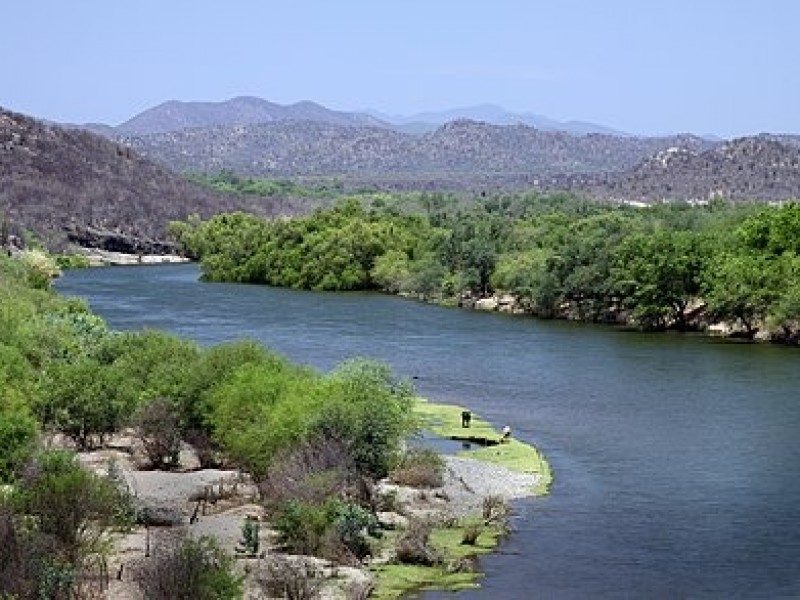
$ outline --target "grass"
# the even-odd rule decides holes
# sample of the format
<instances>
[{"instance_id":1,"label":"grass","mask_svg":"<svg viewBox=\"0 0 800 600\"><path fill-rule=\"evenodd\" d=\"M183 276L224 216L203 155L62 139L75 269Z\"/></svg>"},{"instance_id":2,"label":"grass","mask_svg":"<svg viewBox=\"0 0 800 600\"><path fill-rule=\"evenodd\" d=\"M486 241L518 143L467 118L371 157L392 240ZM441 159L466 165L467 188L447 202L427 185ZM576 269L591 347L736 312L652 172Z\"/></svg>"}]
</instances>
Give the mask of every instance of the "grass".
<instances>
[{"instance_id":1,"label":"grass","mask_svg":"<svg viewBox=\"0 0 800 600\"><path fill-rule=\"evenodd\" d=\"M513 438L507 442L501 444L460 451L459 455L504 466L510 470L523 473L534 473L539 475L539 483L530 491L538 496L547 494L553 480L552 470L542 453L534 446ZM423 399L418 399L413 410L420 420L421 427L440 437L457 439L471 436L493 440L499 440L502 434L490 424L473 413L469 429L461 427L461 414L464 408L456 405L433 404Z\"/></svg>"},{"instance_id":2,"label":"grass","mask_svg":"<svg viewBox=\"0 0 800 600\"><path fill-rule=\"evenodd\" d=\"M474 570L452 569L448 566L495 551L504 532L498 525L485 525L479 515L463 519L455 526L434 528L430 537L431 544L443 552L445 558L444 565L431 567L399 564L382 564L371 567L377 583L374 597L385 600L398 598L412 591L432 590L455 591L479 587L479 581L483 574ZM500 465L516 472L539 474L539 483L531 489L531 493L538 496L547 494L554 477L549 464L536 447L513 438L501 444L460 451L459 455ZM488 440L500 440L502 434L488 422L473 413L469 429L461 427L461 414L464 408L456 405L434 404L420 398L415 403L414 412L420 422L421 428L441 437L458 439L466 437L484 438ZM476 524L481 524L481 531L474 545L463 543L465 529ZM392 532L383 539L383 544L395 544L398 532Z\"/></svg>"},{"instance_id":3,"label":"grass","mask_svg":"<svg viewBox=\"0 0 800 600\"><path fill-rule=\"evenodd\" d=\"M468 559L495 551L503 532L498 526L483 526L475 545L462 544L464 530L471 525L483 522L479 517L471 517L463 520L457 525L450 527L441 527L433 529L430 539L432 545L441 551L446 558L444 565L431 567L399 564L384 564L375 566L372 570L376 579L375 598L387 600L399 597L412 591L432 590L453 591L478 588L483 574L473 570L453 570L447 567L462 559ZM396 535L385 543L393 543Z\"/></svg>"}]
</instances>

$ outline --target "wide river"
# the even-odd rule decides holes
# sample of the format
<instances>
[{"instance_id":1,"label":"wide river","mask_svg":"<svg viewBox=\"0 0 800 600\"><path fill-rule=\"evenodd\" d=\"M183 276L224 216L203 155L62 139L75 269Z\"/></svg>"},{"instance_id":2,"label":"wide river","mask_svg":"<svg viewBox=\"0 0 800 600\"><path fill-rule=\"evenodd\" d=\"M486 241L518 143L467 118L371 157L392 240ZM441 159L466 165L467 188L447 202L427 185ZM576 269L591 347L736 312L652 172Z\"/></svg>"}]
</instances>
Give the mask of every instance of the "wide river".
<instances>
[{"instance_id":1,"label":"wide river","mask_svg":"<svg viewBox=\"0 0 800 600\"><path fill-rule=\"evenodd\" d=\"M244 337L256 339L297 361L326 371L348 357L363 356L387 361L399 376L412 378L419 393L437 401L465 404L499 426L509 424L517 437L541 446L555 469L556 480L550 497L517 503L512 534L496 554L481 561L487 575L480 590L459 593L459 598L800 598L800 350L766 345L736 344L692 335L647 335L608 328L448 309L382 295L313 293L263 287L199 282L196 265L84 269L67 273L57 284L62 292L83 297L115 329L163 328L208 345Z\"/></svg>"}]
</instances>

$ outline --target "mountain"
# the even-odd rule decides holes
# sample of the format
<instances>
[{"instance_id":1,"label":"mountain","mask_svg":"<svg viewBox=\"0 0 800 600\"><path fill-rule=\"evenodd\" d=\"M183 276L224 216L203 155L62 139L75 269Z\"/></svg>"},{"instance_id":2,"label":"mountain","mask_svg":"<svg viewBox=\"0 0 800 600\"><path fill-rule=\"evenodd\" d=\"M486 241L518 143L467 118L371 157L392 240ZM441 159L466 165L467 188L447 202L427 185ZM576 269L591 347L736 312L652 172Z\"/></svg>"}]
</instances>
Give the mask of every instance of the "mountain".
<instances>
[{"instance_id":1,"label":"mountain","mask_svg":"<svg viewBox=\"0 0 800 600\"><path fill-rule=\"evenodd\" d=\"M304 101L289 105L280 105L255 97L242 96L221 102L183 102L172 100L144 111L115 128L116 133L124 135L144 135L169 132L190 128L205 128L223 125L242 125L286 120L297 121L315 121L343 126L389 126L366 114L335 111L312 102Z\"/></svg>"},{"instance_id":2,"label":"mountain","mask_svg":"<svg viewBox=\"0 0 800 600\"><path fill-rule=\"evenodd\" d=\"M451 121L428 134L416 136L378 127L341 126L315 121L287 121L197 129L126 138L126 142L138 152L178 171L214 171L229 169L243 175L267 177L316 176L327 175L367 177L392 175L407 176L454 175L467 181L486 176L543 176L620 171L631 167L654 153L675 145L699 150L709 148L709 142L690 136L662 138L634 138L597 134L577 136L562 132L544 131L522 124L503 126L465 120Z\"/></svg>"},{"instance_id":3,"label":"mountain","mask_svg":"<svg viewBox=\"0 0 800 600\"><path fill-rule=\"evenodd\" d=\"M778 201L800 197L800 136L759 135L732 140L705 151L671 147L659 152L625 173L614 175L601 182L584 186L585 191L595 197L648 201L669 200L673 199L703 201L716 197L734 200Z\"/></svg>"},{"instance_id":4,"label":"mountain","mask_svg":"<svg viewBox=\"0 0 800 600\"><path fill-rule=\"evenodd\" d=\"M413 134L427 133L448 122L465 119L497 125L507 125L524 124L545 131L562 131L579 135L584 135L594 133L624 136L628 134L601 125L582 121L559 121L540 115L528 112L522 113L514 113L494 104L483 104L446 110L417 113L410 116L389 115L373 111L364 111L378 119L394 125L398 130Z\"/></svg>"},{"instance_id":5,"label":"mountain","mask_svg":"<svg viewBox=\"0 0 800 600\"><path fill-rule=\"evenodd\" d=\"M66 129L0 108L0 222L17 231L27 230L35 233L52 246L63 245L67 235L90 229L110 232L143 240L164 240L167 222L184 218L193 213L207 217L220 211L242 209L265 213L276 210L276 206L253 200L249 205L244 199L215 192L196 186L169 170L142 157L130 148L83 130Z\"/></svg>"}]
</instances>

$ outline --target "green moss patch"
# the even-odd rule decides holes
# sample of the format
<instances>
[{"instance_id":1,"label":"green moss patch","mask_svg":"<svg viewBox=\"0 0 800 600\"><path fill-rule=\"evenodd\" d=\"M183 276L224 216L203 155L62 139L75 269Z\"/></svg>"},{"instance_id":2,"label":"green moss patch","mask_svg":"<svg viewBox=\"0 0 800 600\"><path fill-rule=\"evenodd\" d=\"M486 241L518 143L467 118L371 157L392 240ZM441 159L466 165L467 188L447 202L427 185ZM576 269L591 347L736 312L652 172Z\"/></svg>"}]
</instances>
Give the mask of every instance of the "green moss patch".
<instances>
[{"instance_id":1,"label":"green moss patch","mask_svg":"<svg viewBox=\"0 0 800 600\"><path fill-rule=\"evenodd\" d=\"M430 567L400 564L386 564L373 567L372 571L375 576L377 585L374 597L381 599L397 598L412 591L432 590L455 591L479 587L479 580L483 577L482 573L472 570L464 570L459 565L464 559L468 559L492 552L497 546L503 533L498 526L483 526L475 544L463 544L464 531L469 526L482 523L479 517L463 519L457 526L436 528L431 534L429 542L445 556L444 565Z\"/></svg>"},{"instance_id":2,"label":"green moss patch","mask_svg":"<svg viewBox=\"0 0 800 600\"><path fill-rule=\"evenodd\" d=\"M513 439L500 444L461 451L459 455L504 466L510 470L523 473L534 473L539 475L539 482L531 492L537 496L547 494L553 479L553 475L549 463L535 446ZM420 398L415 402L414 411L419 419L422 428L438 436L451 439L475 438L496 441L501 440L501 433L489 423L473 413L469 429L461 426L461 414L464 408L457 405L446 405L432 403Z\"/></svg>"}]
</instances>

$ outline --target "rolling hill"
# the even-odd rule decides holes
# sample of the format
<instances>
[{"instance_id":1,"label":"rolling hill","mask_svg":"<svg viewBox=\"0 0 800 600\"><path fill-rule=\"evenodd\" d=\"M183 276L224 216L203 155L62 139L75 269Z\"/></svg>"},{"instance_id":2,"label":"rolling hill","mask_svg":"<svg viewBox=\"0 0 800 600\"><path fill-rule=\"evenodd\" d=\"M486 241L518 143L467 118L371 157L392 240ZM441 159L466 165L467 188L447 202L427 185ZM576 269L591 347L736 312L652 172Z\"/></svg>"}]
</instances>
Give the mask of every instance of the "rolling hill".
<instances>
[{"instance_id":1,"label":"rolling hill","mask_svg":"<svg viewBox=\"0 0 800 600\"><path fill-rule=\"evenodd\" d=\"M225 210L245 209L267 214L281 211L287 208L274 201L265 201L221 194L195 185L175 173L140 156L132 149L86 131L65 129L0 108L0 220L6 220L6 227L19 232L32 231L52 246L63 245L68 235L79 236L88 229L111 232L146 244L164 239L167 221L184 218L193 213L206 216Z\"/></svg>"}]
</instances>

